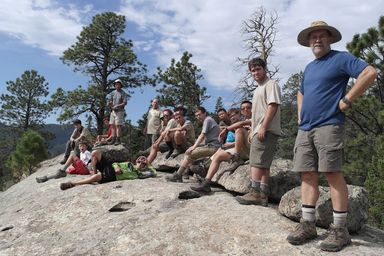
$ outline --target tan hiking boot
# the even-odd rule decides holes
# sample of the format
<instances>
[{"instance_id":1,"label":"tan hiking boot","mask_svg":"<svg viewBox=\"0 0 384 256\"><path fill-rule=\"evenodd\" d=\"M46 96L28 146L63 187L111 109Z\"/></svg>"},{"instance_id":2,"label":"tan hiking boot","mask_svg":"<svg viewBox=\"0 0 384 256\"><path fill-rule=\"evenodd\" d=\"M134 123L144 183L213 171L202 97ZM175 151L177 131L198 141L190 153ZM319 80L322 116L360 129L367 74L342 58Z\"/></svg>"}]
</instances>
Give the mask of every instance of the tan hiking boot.
<instances>
[{"instance_id":1,"label":"tan hiking boot","mask_svg":"<svg viewBox=\"0 0 384 256\"><path fill-rule=\"evenodd\" d=\"M165 177L165 180L168 182L181 182L182 184L183 180L181 175L180 175L176 172L172 174Z\"/></svg>"},{"instance_id":2,"label":"tan hiking boot","mask_svg":"<svg viewBox=\"0 0 384 256\"><path fill-rule=\"evenodd\" d=\"M325 251L328 251L335 252L339 251L344 248L347 244L348 246L351 242L351 237L348 231L347 227L335 227L334 224L331 224L329 229L329 233L326 239L320 244L320 248Z\"/></svg>"},{"instance_id":3,"label":"tan hiking boot","mask_svg":"<svg viewBox=\"0 0 384 256\"><path fill-rule=\"evenodd\" d=\"M301 219L299 224L297 224L294 230L288 235L287 240L290 243L294 245L299 245L303 244L308 241L316 238L317 236L317 232L315 222L307 221L303 219Z\"/></svg>"},{"instance_id":4,"label":"tan hiking boot","mask_svg":"<svg viewBox=\"0 0 384 256\"><path fill-rule=\"evenodd\" d=\"M198 192L209 193L211 192L210 182L209 180L205 180L198 186L193 186L190 188L194 191Z\"/></svg>"},{"instance_id":5,"label":"tan hiking boot","mask_svg":"<svg viewBox=\"0 0 384 256\"><path fill-rule=\"evenodd\" d=\"M238 196L235 198L240 204L247 205L261 205L265 207L269 206L268 205L268 197L265 193L257 191L253 189L250 189L252 190L248 193L242 196Z\"/></svg>"}]
</instances>

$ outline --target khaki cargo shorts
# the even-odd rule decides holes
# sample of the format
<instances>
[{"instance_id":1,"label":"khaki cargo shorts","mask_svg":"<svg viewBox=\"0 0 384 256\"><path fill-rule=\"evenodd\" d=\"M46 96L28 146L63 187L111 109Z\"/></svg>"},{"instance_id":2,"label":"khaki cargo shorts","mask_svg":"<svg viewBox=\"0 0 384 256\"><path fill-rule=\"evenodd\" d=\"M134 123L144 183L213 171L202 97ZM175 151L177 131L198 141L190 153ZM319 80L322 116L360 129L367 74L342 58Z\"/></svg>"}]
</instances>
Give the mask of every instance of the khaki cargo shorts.
<instances>
[{"instance_id":1,"label":"khaki cargo shorts","mask_svg":"<svg viewBox=\"0 0 384 256\"><path fill-rule=\"evenodd\" d=\"M109 124L116 125L123 125L124 121L125 112L123 111L116 111L114 110L111 112Z\"/></svg>"},{"instance_id":2,"label":"khaki cargo shorts","mask_svg":"<svg viewBox=\"0 0 384 256\"><path fill-rule=\"evenodd\" d=\"M344 125L328 125L315 128L309 131L305 131L299 130L297 136L294 149L294 164L293 171L298 172L312 171L325 172L341 171L343 162L344 149Z\"/></svg>"},{"instance_id":3,"label":"khaki cargo shorts","mask_svg":"<svg viewBox=\"0 0 384 256\"><path fill-rule=\"evenodd\" d=\"M218 149L218 147L217 147L206 145L202 146L200 146L194 149L191 154L187 156L188 161L192 162L202 158L209 157L211 157Z\"/></svg>"},{"instance_id":4,"label":"khaki cargo shorts","mask_svg":"<svg viewBox=\"0 0 384 256\"><path fill-rule=\"evenodd\" d=\"M256 136L257 135L253 136L251 144L250 155L250 166L252 167L263 168L269 169L272 163L276 149L279 136L271 133L267 132L264 140L263 141L259 141Z\"/></svg>"},{"instance_id":5,"label":"khaki cargo shorts","mask_svg":"<svg viewBox=\"0 0 384 256\"><path fill-rule=\"evenodd\" d=\"M247 140L241 151L237 153L239 154L241 159L245 160L245 161L249 159L250 149L251 145ZM236 151L234 147L225 150L226 152L232 155L237 152Z\"/></svg>"}]
</instances>

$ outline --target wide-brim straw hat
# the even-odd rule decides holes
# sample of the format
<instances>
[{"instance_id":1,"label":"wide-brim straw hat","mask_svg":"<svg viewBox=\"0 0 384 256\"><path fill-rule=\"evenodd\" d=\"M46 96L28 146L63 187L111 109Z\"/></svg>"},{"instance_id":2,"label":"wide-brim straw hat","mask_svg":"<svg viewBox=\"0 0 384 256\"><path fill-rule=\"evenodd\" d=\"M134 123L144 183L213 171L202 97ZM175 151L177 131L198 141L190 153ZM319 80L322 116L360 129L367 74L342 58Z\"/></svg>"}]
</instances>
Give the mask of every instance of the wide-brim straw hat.
<instances>
[{"instance_id":1,"label":"wide-brim straw hat","mask_svg":"<svg viewBox=\"0 0 384 256\"><path fill-rule=\"evenodd\" d=\"M340 41L342 37L341 33L334 27L328 25L326 22L322 21L313 21L309 27L301 31L298 35L297 39L298 43L304 46L309 47L309 41L308 41L310 33L317 30L324 29L330 32L332 36L332 39L331 44Z\"/></svg>"}]
</instances>

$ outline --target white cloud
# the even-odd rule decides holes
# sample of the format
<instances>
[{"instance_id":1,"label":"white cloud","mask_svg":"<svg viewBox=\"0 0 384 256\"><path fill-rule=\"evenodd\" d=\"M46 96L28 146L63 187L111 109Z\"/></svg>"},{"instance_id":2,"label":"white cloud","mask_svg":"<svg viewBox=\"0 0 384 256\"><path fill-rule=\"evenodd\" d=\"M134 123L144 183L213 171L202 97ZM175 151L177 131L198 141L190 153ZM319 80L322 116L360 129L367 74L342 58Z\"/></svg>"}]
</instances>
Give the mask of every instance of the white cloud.
<instances>
[{"instance_id":1,"label":"white cloud","mask_svg":"<svg viewBox=\"0 0 384 256\"><path fill-rule=\"evenodd\" d=\"M284 82L292 74L304 69L306 63L313 58L310 50L298 45L296 39L298 32L309 25L311 21L321 19L338 28L343 33L343 40L334 45L335 49L345 50L345 44L352 39L353 34L365 32L368 27L375 26L382 12L382 4L380 0L373 0L365 3L357 0L343 0L337 1L327 0L319 1L297 0L278 1L232 0L200 0L190 1L184 0L142 1L128 0L123 2L120 12L126 15L127 19L138 24L143 31L149 30L159 38L155 53L158 63L164 67L168 66L171 58L179 59L183 51L187 50L194 55L192 61L202 69L209 84L217 87L234 89L241 74L234 69L236 57L245 56L242 46L242 38L240 32L240 24L262 5L270 12L277 11L279 18L278 31L273 64L281 66L278 76Z\"/></svg>"},{"instance_id":2,"label":"white cloud","mask_svg":"<svg viewBox=\"0 0 384 256\"><path fill-rule=\"evenodd\" d=\"M83 11L77 10L74 5L60 6L56 1L44 0L37 0L33 1L23 0L16 1L10 0L2 0L0 6L0 32L8 34L19 39L25 44L40 48L52 55L60 56L64 50L74 43L83 26L80 21L84 19L84 13L90 13L92 7L88 5L84 7Z\"/></svg>"},{"instance_id":3,"label":"white cloud","mask_svg":"<svg viewBox=\"0 0 384 256\"><path fill-rule=\"evenodd\" d=\"M154 55L151 65L156 66L168 67L171 58L179 59L184 51L188 51L194 55L192 61L203 70L207 84L223 89L233 89L241 76L241 72L235 69L236 59L245 55L243 48L243 38L240 32L241 23L248 18L262 5L270 12L275 10L279 16L278 32L272 64L281 66L278 76L284 82L290 75L303 69L306 63L313 58L310 50L298 45L296 39L298 32L309 25L311 21L321 19L338 28L342 33L343 37L342 41L334 45L335 49L345 50L345 44L350 41L355 33L365 32L369 27L376 26L379 18L382 13L382 0L372 0L363 2L358 0L341 0L337 1L329 0L318 1L300 0L272 0L268 1L256 0L145 0L121 0L119 13L125 15L128 22L137 24L140 35L139 40L134 42L136 48L147 56ZM89 23L91 19L97 12L105 11L101 5L105 1L93 1L84 6L79 6L78 1L38 0L1 0L0 5L0 33L4 33L20 40L26 45L40 48L55 56L60 56L65 49L75 42L84 25Z\"/></svg>"}]
</instances>

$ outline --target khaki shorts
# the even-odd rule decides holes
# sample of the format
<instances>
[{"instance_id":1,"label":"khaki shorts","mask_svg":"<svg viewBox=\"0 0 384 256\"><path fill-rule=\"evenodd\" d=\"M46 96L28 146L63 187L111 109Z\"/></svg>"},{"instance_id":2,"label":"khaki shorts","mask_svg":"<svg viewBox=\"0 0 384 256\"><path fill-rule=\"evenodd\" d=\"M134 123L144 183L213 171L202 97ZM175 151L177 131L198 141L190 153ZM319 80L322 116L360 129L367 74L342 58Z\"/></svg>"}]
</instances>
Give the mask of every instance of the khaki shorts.
<instances>
[{"instance_id":1,"label":"khaki shorts","mask_svg":"<svg viewBox=\"0 0 384 256\"><path fill-rule=\"evenodd\" d=\"M187 156L187 160L190 162L192 162L201 158L208 157L210 157L219 149L216 147L205 145L203 146L200 146L193 150L191 154Z\"/></svg>"},{"instance_id":2,"label":"khaki shorts","mask_svg":"<svg viewBox=\"0 0 384 256\"><path fill-rule=\"evenodd\" d=\"M250 155L250 166L253 167L269 169L272 163L274 156L279 136L271 133L267 132L264 140L263 141L259 141L256 136L257 135L253 136L251 144Z\"/></svg>"},{"instance_id":3,"label":"khaki shorts","mask_svg":"<svg viewBox=\"0 0 384 256\"><path fill-rule=\"evenodd\" d=\"M116 125L123 125L124 121L125 112L123 111L112 111L110 117L110 119L109 124Z\"/></svg>"},{"instance_id":4,"label":"khaki shorts","mask_svg":"<svg viewBox=\"0 0 384 256\"><path fill-rule=\"evenodd\" d=\"M240 156L240 158L244 160L248 160L249 158L251 144L250 144L247 139L246 143L241 151L242 152L238 152ZM236 151L234 147L232 148L227 149L224 151L232 155L237 152Z\"/></svg>"},{"instance_id":5,"label":"khaki shorts","mask_svg":"<svg viewBox=\"0 0 384 256\"><path fill-rule=\"evenodd\" d=\"M344 125L328 125L312 129L309 131L305 131L299 130L297 136L294 149L294 165L293 170L297 172L311 171L326 172L341 171L343 162L344 149Z\"/></svg>"}]
</instances>

